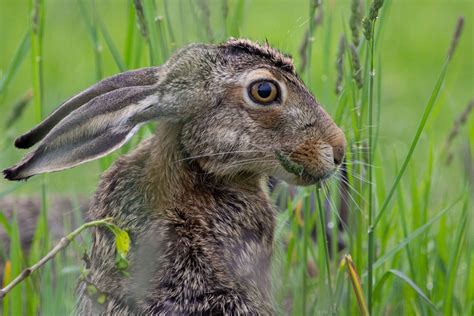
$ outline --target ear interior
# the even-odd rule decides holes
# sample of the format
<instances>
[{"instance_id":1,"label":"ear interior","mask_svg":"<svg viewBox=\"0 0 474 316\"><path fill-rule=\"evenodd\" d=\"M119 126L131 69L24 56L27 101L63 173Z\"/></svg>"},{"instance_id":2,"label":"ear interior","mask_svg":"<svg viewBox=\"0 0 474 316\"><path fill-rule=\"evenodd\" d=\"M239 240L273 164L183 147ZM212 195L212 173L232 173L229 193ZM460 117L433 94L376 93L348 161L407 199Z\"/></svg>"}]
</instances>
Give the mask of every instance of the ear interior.
<instances>
[{"instance_id":1,"label":"ear interior","mask_svg":"<svg viewBox=\"0 0 474 316\"><path fill-rule=\"evenodd\" d=\"M5 177L10 180L19 180L28 178L36 174L61 170L75 166L101 157L121 147L138 129L139 124L149 120L157 118L158 114L157 110L158 98L155 87L151 86L143 87L129 87L117 89L99 96L93 99L81 107L73 111L57 124L46 136L36 149L28 155L14 167L4 170Z\"/></svg>"}]
</instances>

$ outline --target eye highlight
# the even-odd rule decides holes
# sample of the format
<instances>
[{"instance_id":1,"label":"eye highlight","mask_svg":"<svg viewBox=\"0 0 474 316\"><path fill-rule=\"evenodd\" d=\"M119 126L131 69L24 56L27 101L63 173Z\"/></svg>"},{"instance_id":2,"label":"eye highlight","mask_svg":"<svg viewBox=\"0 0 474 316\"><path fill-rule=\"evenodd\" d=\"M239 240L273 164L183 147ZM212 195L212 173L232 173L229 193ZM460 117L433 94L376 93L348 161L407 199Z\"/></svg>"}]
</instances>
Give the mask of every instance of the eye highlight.
<instances>
[{"instance_id":1,"label":"eye highlight","mask_svg":"<svg viewBox=\"0 0 474 316\"><path fill-rule=\"evenodd\" d=\"M252 83L249 88L249 92L251 99L257 103L264 105L268 105L274 101L279 97L279 90L277 86L274 82L267 80L262 80Z\"/></svg>"}]
</instances>

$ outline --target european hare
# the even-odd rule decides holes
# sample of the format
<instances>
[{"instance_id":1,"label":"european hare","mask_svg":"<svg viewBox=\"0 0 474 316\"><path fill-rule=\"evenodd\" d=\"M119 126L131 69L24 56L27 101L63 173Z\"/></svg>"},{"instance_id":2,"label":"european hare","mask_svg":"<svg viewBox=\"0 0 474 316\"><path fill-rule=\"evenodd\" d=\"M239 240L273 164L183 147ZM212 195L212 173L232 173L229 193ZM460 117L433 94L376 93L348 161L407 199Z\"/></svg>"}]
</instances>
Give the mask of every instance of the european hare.
<instances>
[{"instance_id":1,"label":"european hare","mask_svg":"<svg viewBox=\"0 0 474 316\"><path fill-rule=\"evenodd\" d=\"M267 315L273 313L270 289L270 269L275 221L275 213L266 191L266 178L271 175L297 185L311 185L332 174L344 158L345 137L297 76L291 59L267 45L261 46L249 40L232 40L220 45L194 44L177 51L164 65L126 72L104 80L68 100L40 124L16 140L15 145L20 148L27 148L39 142L38 147L12 168L3 171L8 180L22 180L37 174L65 169L101 157L122 146L143 122L160 119L156 134L141 143L136 150L120 158L103 176L90 210L90 216L94 219L113 217L115 223L129 232L132 242L127 276L116 269L114 239L108 230L100 228L95 229L90 261L91 269L90 282L107 295L105 303L101 304L87 295L84 284L79 285L78 313L87 315L101 313L118 315L135 314L178 315L201 314L252 314Z\"/></svg>"}]
</instances>

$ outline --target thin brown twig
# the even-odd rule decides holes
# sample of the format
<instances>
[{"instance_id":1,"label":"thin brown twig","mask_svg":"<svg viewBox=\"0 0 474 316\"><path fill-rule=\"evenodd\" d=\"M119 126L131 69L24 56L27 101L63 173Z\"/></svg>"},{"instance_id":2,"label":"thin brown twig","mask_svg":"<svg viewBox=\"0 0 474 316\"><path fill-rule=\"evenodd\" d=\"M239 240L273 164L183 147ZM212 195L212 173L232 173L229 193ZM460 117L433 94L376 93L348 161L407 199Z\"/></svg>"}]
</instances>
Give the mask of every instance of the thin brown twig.
<instances>
[{"instance_id":1,"label":"thin brown twig","mask_svg":"<svg viewBox=\"0 0 474 316\"><path fill-rule=\"evenodd\" d=\"M88 228L100 226L105 225L111 225L111 218L105 218L105 219L93 221L84 224L66 236L62 238L56 246L47 254L36 263L29 267L25 269L12 281L0 290L0 301L16 286L31 275L33 273L39 269L50 260L56 256L60 251L64 249L83 231Z\"/></svg>"}]
</instances>

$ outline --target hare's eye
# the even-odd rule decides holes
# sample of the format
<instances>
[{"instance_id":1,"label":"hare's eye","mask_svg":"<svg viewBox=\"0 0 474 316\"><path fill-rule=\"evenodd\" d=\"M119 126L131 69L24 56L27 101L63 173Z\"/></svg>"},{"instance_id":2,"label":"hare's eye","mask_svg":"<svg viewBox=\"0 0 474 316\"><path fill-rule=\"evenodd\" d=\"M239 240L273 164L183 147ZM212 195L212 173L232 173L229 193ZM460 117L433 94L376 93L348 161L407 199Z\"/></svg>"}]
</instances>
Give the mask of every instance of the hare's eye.
<instances>
[{"instance_id":1,"label":"hare's eye","mask_svg":"<svg viewBox=\"0 0 474 316\"><path fill-rule=\"evenodd\" d=\"M266 105L276 100L278 96L278 89L275 83L268 81L259 81L254 83L250 87L250 96L254 101L263 105Z\"/></svg>"}]
</instances>

